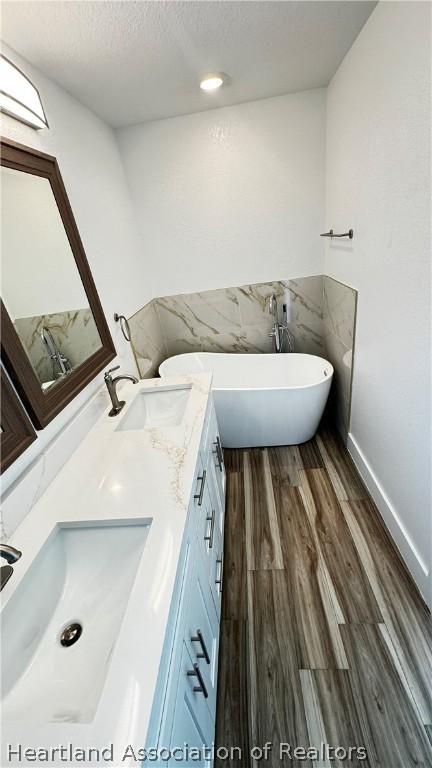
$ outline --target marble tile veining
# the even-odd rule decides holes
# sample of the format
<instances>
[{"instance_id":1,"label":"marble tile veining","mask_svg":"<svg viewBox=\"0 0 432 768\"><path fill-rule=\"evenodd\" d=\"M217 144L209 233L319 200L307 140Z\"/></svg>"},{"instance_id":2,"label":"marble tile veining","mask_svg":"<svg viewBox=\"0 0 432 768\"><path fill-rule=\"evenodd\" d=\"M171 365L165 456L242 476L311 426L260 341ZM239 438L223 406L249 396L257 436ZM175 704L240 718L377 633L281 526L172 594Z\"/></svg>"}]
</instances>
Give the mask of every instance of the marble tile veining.
<instances>
[{"instance_id":1,"label":"marble tile veining","mask_svg":"<svg viewBox=\"0 0 432 768\"><path fill-rule=\"evenodd\" d=\"M357 299L357 291L327 276L323 276L323 340L327 359L332 363L334 370L334 378L329 406L333 411L334 420L341 435L346 439L349 429L351 402L351 393L354 355L355 328Z\"/></svg>"},{"instance_id":2,"label":"marble tile veining","mask_svg":"<svg viewBox=\"0 0 432 768\"><path fill-rule=\"evenodd\" d=\"M154 301L152 301L137 312L129 320L130 331L133 343L132 345L141 378L150 378L155 375L161 362L169 356L166 349L159 318L157 314Z\"/></svg>"},{"instance_id":3,"label":"marble tile veining","mask_svg":"<svg viewBox=\"0 0 432 768\"><path fill-rule=\"evenodd\" d=\"M333 335L337 336L346 348L352 349L354 337L354 326L353 319L355 315L356 307L356 291L344 284L324 275L323 282L323 318L325 335Z\"/></svg>"},{"instance_id":4,"label":"marble tile veining","mask_svg":"<svg viewBox=\"0 0 432 768\"><path fill-rule=\"evenodd\" d=\"M272 353L273 341L269 336L273 321L268 310L269 295L275 294L278 301L279 321L283 319L283 304L287 307L288 324L294 340L295 351L326 357L333 364L335 371L332 400L336 421L342 434L346 437L349 425L352 355L355 321L356 291L326 276L316 275L287 280L280 280L171 296L158 297L144 307L129 320L136 359L142 378L153 376L164 359L174 355L192 352Z\"/></svg>"},{"instance_id":5,"label":"marble tile veining","mask_svg":"<svg viewBox=\"0 0 432 768\"><path fill-rule=\"evenodd\" d=\"M290 328L297 343L297 350L321 355L324 350L322 338L322 320L320 298L322 291L322 276L315 276L295 280L260 283L190 294L162 297L154 301L168 355L177 354L181 351L267 352L272 352L272 344L269 338L272 322L268 309L268 297L274 293L278 299L279 317L281 321L283 304L288 304Z\"/></svg>"}]
</instances>

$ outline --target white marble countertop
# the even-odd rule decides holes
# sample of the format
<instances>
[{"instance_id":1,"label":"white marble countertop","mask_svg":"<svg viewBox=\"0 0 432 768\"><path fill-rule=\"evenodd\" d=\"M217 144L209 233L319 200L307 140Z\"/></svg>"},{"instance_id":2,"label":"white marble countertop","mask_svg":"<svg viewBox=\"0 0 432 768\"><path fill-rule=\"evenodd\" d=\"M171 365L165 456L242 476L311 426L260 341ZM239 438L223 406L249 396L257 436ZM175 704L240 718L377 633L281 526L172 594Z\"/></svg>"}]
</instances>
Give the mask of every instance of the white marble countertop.
<instances>
[{"instance_id":1,"label":"white marble countertop","mask_svg":"<svg viewBox=\"0 0 432 768\"><path fill-rule=\"evenodd\" d=\"M105 748L114 743L114 760L103 765L137 765L133 758L122 760L124 751L130 743L137 749L144 746L157 680L172 595L202 431L211 387L210 373L171 379L153 379L123 386L120 394L128 403L118 417L110 418L104 413L18 528L9 542L24 552L14 567L14 574L2 592L3 607L11 599L29 567L57 524L145 519L152 521L116 643L95 717L91 723L3 721L2 765L87 765L84 761L44 760L8 760L5 752L7 744L43 749L70 744L77 748ZM142 390L192 384L185 413L179 426L116 431L119 421L127 415L135 397ZM94 760L88 765L99 765Z\"/></svg>"}]
</instances>

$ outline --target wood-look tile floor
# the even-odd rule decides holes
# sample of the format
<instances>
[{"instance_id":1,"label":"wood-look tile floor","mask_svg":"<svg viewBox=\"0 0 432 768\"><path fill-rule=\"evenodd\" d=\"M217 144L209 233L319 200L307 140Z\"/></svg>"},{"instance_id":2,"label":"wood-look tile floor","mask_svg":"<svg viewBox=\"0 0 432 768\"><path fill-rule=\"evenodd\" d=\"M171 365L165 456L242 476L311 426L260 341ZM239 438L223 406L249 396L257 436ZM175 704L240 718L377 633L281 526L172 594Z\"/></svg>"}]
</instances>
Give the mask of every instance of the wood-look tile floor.
<instances>
[{"instance_id":1,"label":"wood-look tile floor","mask_svg":"<svg viewBox=\"0 0 432 768\"><path fill-rule=\"evenodd\" d=\"M227 474L227 503L217 722L217 746L240 748L228 765L259 765L250 755L253 747L274 744L264 765L323 766L369 766L373 768L432 768L432 621L341 441L331 430L323 430L305 445L276 448L224 451ZM366 748L367 759L352 751L350 759L321 760L280 758L279 743L306 749L325 743L334 748ZM227 761L219 760L217 766L227 765Z\"/></svg>"}]
</instances>

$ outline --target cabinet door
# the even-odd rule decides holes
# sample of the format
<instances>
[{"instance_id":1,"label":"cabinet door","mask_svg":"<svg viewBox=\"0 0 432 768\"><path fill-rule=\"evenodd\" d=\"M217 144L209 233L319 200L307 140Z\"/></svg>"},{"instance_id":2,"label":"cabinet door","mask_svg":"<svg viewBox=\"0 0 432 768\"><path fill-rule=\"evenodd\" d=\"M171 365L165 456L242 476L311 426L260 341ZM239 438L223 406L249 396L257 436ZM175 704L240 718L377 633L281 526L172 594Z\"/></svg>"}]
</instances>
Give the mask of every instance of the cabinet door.
<instances>
[{"instance_id":1,"label":"cabinet door","mask_svg":"<svg viewBox=\"0 0 432 768\"><path fill-rule=\"evenodd\" d=\"M171 739L169 747L172 755L173 750L184 750L184 744L188 746L189 750L193 748L201 750L206 747L210 750L214 742L215 730L215 724L206 703L198 677L195 673L194 664L191 660L187 646L184 642L180 667L180 679L175 707ZM211 760L206 760L204 755L201 760L190 759L181 751L176 751L168 762L168 767L174 766L210 768Z\"/></svg>"},{"instance_id":2,"label":"cabinet door","mask_svg":"<svg viewBox=\"0 0 432 768\"><path fill-rule=\"evenodd\" d=\"M185 555L178 590L174 592L172 609L170 611L169 623L164 651L164 657L166 658L165 673L160 668L158 678L159 682L158 689L153 706L150 736L148 735L148 747L152 747L156 744L167 746L170 739L176 696L179 683L179 667L182 651L183 638L186 630L188 617L193 596L193 590L196 568L194 561L196 542L194 534L192 540L187 542L185 548ZM157 730L153 723L154 719L158 725Z\"/></svg>"},{"instance_id":3,"label":"cabinet door","mask_svg":"<svg viewBox=\"0 0 432 768\"><path fill-rule=\"evenodd\" d=\"M211 492L211 468L207 464L200 477L202 483L199 490L195 495L197 526L198 551L205 564L206 573L210 575L211 567L211 562L213 554L213 545L218 511L217 507L213 502L213 496Z\"/></svg>"},{"instance_id":4,"label":"cabinet door","mask_svg":"<svg viewBox=\"0 0 432 768\"><path fill-rule=\"evenodd\" d=\"M219 645L219 622L217 613L210 594L208 578L198 566L191 587L193 597L190 604L189 615L186 624L185 639L192 661L199 663L200 671L204 682L207 704L214 719L216 715L217 669Z\"/></svg>"}]
</instances>

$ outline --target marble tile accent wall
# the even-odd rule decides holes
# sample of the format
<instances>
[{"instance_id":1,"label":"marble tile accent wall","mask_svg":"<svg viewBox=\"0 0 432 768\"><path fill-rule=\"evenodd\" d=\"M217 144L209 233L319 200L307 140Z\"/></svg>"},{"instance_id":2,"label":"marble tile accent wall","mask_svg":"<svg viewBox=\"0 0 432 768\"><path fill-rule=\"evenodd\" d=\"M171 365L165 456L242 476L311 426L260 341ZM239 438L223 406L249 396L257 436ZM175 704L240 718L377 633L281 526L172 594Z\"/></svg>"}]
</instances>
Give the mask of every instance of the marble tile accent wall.
<instances>
[{"instance_id":1,"label":"marble tile accent wall","mask_svg":"<svg viewBox=\"0 0 432 768\"><path fill-rule=\"evenodd\" d=\"M146 305L129 319L134 351L142 378L154 376L161 362L168 357L185 352L203 351L269 353L273 351L273 340L269 337L272 321L268 311L268 297L274 293L278 300L279 319L282 320L283 303L287 303L289 324L294 339L295 351L327 357L335 367L335 388L337 395L335 402L343 404L337 411L341 431L346 435L348 427L351 378L347 374L345 352L352 347L355 305L355 291L325 276L319 275L299 278L294 280L268 282L188 294L160 297Z\"/></svg>"},{"instance_id":2,"label":"marble tile accent wall","mask_svg":"<svg viewBox=\"0 0 432 768\"><path fill-rule=\"evenodd\" d=\"M14 321L14 325L30 359L32 365L41 382L47 382L53 379L52 363L41 337L43 327L49 328L56 344L60 350L68 359L74 368L83 362L95 352L101 345L100 339L91 309L87 308L72 310L47 315L19 318Z\"/></svg>"},{"instance_id":3,"label":"marble tile accent wall","mask_svg":"<svg viewBox=\"0 0 432 768\"><path fill-rule=\"evenodd\" d=\"M357 291L327 276L323 276L323 339L327 358L332 364L334 368L333 382L329 405L333 412L334 419L340 433L345 439L349 430L353 365L354 358L355 328L357 304Z\"/></svg>"},{"instance_id":4,"label":"marble tile accent wall","mask_svg":"<svg viewBox=\"0 0 432 768\"><path fill-rule=\"evenodd\" d=\"M159 317L156 310L156 301L154 300L147 304L132 316L128 319L132 342L132 347L135 357L138 369L142 378L150 378L156 375L159 367L160 363L170 356L167 352L165 342Z\"/></svg>"},{"instance_id":5,"label":"marble tile accent wall","mask_svg":"<svg viewBox=\"0 0 432 768\"><path fill-rule=\"evenodd\" d=\"M298 350L318 354L323 351L321 310L322 276L316 276L292 280L253 284L198 293L157 298L155 303L160 322L168 356L190 351L259 352L273 352L273 341L269 337L272 321L268 311L268 297L274 293L278 300L279 317L281 321L283 303L287 303L290 313L290 327Z\"/></svg>"},{"instance_id":6,"label":"marble tile accent wall","mask_svg":"<svg viewBox=\"0 0 432 768\"><path fill-rule=\"evenodd\" d=\"M247 352L272 352L272 339L268 337L272 322L268 310L268 298L273 293L277 296L280 320L282 317L282 304L288 302L290 310L290 328L296 341L296 350L322 355L324 349L322 331L322 275L287 281L277 281L216 290L157 298L145 306L129 319L134 349L141 376L148 377L154 375L160 363L168 357L185 352L202 351Z\"/></svg>"}]
</instances>

